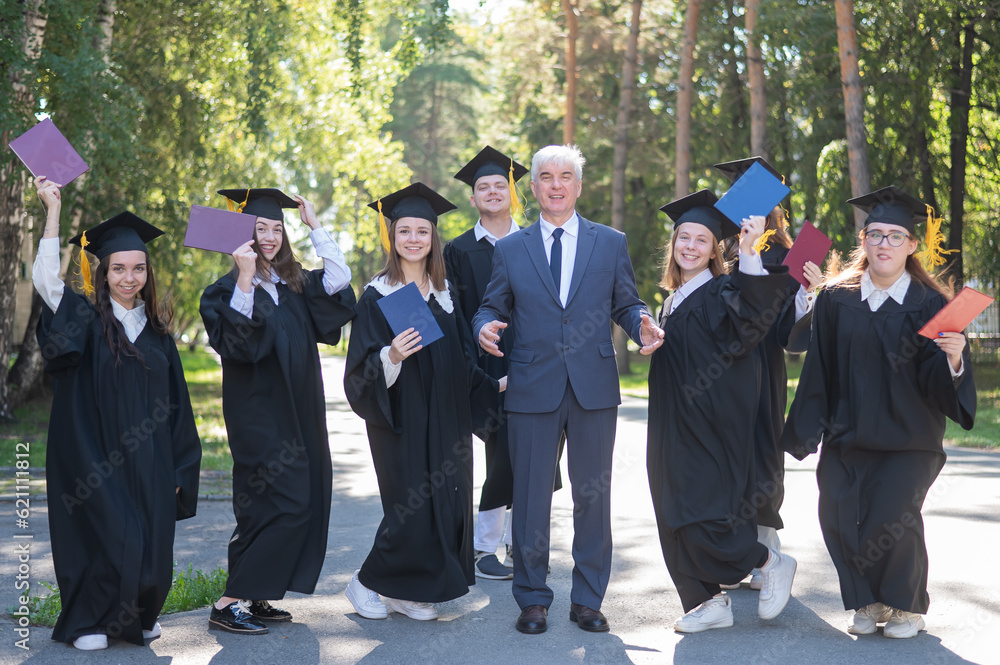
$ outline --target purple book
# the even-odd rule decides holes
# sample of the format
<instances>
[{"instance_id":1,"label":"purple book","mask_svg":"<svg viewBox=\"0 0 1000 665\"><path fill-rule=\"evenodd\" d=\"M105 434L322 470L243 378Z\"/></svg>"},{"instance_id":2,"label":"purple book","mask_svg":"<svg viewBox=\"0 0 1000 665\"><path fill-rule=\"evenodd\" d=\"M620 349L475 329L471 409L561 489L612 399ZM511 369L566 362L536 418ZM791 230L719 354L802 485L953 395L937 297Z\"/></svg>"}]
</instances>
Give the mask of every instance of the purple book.
<instances>
[{"instance_id":1,"label":"purple book","mask_svg":"<svg viewBox=\"0 0 1000 665\"><path fill-rule=\"evenodd\" d=\"M45 119L23 134L9 143L10 147L35 177L44 176L51 181L64 186L88 170L88 166L50 119Z\"/></svg>"},{"instance_id":2,"label":"purple book","mask_svg":"<svg viewBox=\"0 0 1000 665\"><path fill-rule=\"evenodd\" d=\"M230 255L240 246L253 238L255 216L215 208L192 205L183 246L218 252Z\"/></svg>"}]
</instances>

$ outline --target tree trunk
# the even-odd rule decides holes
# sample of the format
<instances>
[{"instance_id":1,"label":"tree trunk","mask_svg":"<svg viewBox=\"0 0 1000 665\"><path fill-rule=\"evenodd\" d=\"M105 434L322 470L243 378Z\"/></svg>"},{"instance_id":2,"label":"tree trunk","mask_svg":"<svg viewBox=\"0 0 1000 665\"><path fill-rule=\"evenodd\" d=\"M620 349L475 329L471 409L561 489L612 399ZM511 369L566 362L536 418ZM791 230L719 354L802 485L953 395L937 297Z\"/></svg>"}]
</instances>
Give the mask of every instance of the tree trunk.
<instances>
[{"instance_id":1,"label":"tree trunk","mask_svg":"<svg viewBox=\"0 0 1000 665\"><path fill-rule=\"evenodd\" d=\"M952 65L953 79L950 108L950 155L951 159L950 174L950 216L949 249L959 250L948 256L949 260L945 270L949 276L954 278L959 289L964 283L962 248L967 155L967 146L969 134L969 121L975 42L974 21L970 19L968 23L962 25L961 9L956 9L956 25L955 44L959 55Z\"/></svg>"},{"instance_id":2,"label":"tree trunk","mask_svg":"<svg viewBox=\"0 0 1000 665\"><path fill-rule=\"evenodd\" d=\"M575 114L577 90L577 55L578 27L577 0L561 0L566 20L567 31L566 54L566 88L565 111L563 127L563 145L573 145L575 141Z\"/></svg>"},{"instance_id":3,"label":"tree trunk","mask_svg":"<svg viewBox=\"0 0 1000 665\"><path fill-rule=\"evenodd\" d=\"M751 118L751 155L769 158L766 142L766 133L767 111L763 62L759 36L757 32L757 22L759 14L760 0L745 0L745 27L747 34L747 66L751 104L750 114Z\"/></svg>"},{"instance_id":4,"label":"tree trunk","mask_svg":"<svg viewBox=\"0 0 1000 665\"><path fill-rule=\"evenodd\" d=\"M13 323L15 315L16 284L26 218L24 206L24 193L27 183L26 171L8 148L10 140L14 137L8 128L0 133L0 194L0 423L13 418L8 392L8 367L13 344ZM34 64L40 54L47 19L40 11L42 0L26 0L23 4L24 22L21 45L25 60L3 74L9 76L13 87L13 97L9 102L16 116L30 117L34 100L34 90L32 86Z\"/></svg>"},{"instance_id":5,"label":"tree trunk","mask_svg":"<svg viewBox=\"0 0 1000 665\"><path fill-rule=\"evenodd\" d=\"M628 143L628 131L632 106L633 94L636 84L637 55L642 4L642 0L633 0L630 29L622 71L621 85L615 131L612 182L612 208L611 227L624 232L625 219L626 179ZM614 326L613 332L619 375L631 374L627 345L628 337L620 327Z\"/></svg>"},{"instance_id":6,"label":"tree trunk","mask_svg":"<svg viewBox=\"0 0 1000 665\"><path fill-rule=\"evenodd\" d=\"M42 309L43 302L38 292L33 290L32 295L30 315L19 354L8 375L8 397L10 409L15 409L31 399L41 387L44 370L44 364L35 333Z\"/></svg>"},{"instance_id":7,"label":"tree trunk","mask_svg":"<svg viewBox=\"0 0 1000 665\"><path fill-rule=\"evenodd\" d=\"M854 0L835 0L836 18L838 30L838 46L844 102L850 178L852 196L856 197L869 193L871 189L870 176L867 155L867 144L864 120L864 100L858 61L857 36L853 18ZM865 215L860 209L854 209L856 231L861 231Z\"/></svg>"},{"instance_id":8,"label":"tree trunk","mask_svg":"<svg viewBox=\"0 0 1000 665\"><path fill-rule=\"evenodd\" d=\"M700 0L689 0L685 20L685 24L678 77L677 117L676 124L676 168L675 199L689 194L691 159L690 149L691 141L691 116L693 89L694 55L696 43Z\"/></svg>"}]
</instances>

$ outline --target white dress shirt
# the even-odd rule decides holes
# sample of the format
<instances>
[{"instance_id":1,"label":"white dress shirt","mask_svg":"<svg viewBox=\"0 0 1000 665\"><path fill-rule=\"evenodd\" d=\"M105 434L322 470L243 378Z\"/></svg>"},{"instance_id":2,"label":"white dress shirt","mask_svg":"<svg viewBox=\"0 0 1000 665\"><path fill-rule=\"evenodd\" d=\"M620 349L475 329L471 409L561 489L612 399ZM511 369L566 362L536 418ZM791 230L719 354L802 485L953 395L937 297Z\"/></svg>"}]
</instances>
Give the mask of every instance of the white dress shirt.
<instances>
[{"instance_id":1,"label":"white dress shirt","mask_svg":"<svg viewBox=\"0 0 1000 665\"><path fill-rule=\"evenodd\" d=\"M347 286L351 279L351 272L338 245L324 228L317 228L310 233L310 238L319 257L323 259L324 265L323 285L327 295L333 295ZM244 293L237 285L230 302L230 307L248 318L253 314L255 287L260 286L271 298L276 305L280 304L276 283L284 283L272 268L269 281L265 281L256 273L252 280L252 288L250 293Z\"/></svg>"},{"instance_id":2,"label":"white dress shirt","mask_svg":"<svg viewBox=\"0 0 1000 665\"><path fill-rule=\"evenodd\" d=\"M64 293L65 283L59 278L60 260L59 238L42 238L39 243L39 249L31 271L33 284L47 306L54 312L58 309ZM126 335L133 345L147 323L144 303L137 298L133 309L129 310L113 299L111 301L114 316L121 322Z\"/></svg>"},{"instance_id":3,"label":"white dress shirt","mask_svg":"<svg viewBox=\"0 0 1000 665\"><path fill-rule=\"evenodd\" d=\"M576 212L561 226L564 232L561 237L561 265L559 298L561 304L564 308L567 301L574 268L579 231L579 218ZM553 244L553 232L557 227L540 216L539 220L545 252L547 260L551 260L551 248Z\"/></svg>"},{"instance_id":4,"label":"white dress shirt","mask_svg":"<svg viewBox=\"0 0 1000 665\"><path fill-rule=\"evenodd\" d=\"M495 246L499 239L482 225L481 220L479 220L474 227L474 234L477 242L485 238L487 239L490 244ZM506 235L511 235L520 229L519 225L512 218L511 223Z\"/></svg>"}]
</instances>

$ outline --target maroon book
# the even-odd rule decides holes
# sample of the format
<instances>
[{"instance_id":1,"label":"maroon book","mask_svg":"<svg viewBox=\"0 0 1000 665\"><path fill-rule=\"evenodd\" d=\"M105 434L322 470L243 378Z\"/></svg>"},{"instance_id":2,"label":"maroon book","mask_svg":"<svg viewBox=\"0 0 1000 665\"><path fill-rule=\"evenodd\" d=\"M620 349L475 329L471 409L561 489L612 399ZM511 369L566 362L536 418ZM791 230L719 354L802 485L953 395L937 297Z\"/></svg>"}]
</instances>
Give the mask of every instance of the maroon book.
<instances>
[{"instance_id":1,"label":"maroon book","mask_svg":"<svg viewBox=\"0 0 1000 665\"><path fill-rule=\"evenodd\" d=\"M802 228L782 263L790 268L788 273L808 290L809 284L803 273L804 264L811 261L818 266L822 264L833 243L827 236L808 221L805 221Z\"/></svg>"},{"instance_id":2,"label":"maroon book","mask_svg":"<svg viewBox=\"0 0 1000 665\"><path fill-rule=\"evenodd\" d=\"M231 254L244 243L253 239L255 216L215 208L192 205L183 246L218 252L226 254Z\"/></svg>"},{"instance_id":3,"label":"maroon book","mask_svg":"<svg viewBox=\"0 0 1000 665\"><path fill-rule=\"evenodd\" d=\"M44 176L51 181L64 186L89 169L89 167L62 134L50 119L45 119L8 144L34 177Z\"/></svg>"}]
</instances>

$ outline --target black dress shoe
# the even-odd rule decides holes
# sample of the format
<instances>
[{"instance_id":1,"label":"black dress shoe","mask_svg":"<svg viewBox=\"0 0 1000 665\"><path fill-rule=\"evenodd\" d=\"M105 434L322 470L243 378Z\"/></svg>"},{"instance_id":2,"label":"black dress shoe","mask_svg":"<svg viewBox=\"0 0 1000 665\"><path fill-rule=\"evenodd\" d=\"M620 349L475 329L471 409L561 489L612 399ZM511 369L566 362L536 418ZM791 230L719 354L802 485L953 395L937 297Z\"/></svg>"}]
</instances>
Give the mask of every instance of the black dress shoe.
<instances>
[{"instance_id":1,"label":"black dress shoe","mask_svg":"<svg viewBox=\"0 0 1000 665\"><path fill-rule=\"evenodd\" d=\"M609 625L605 616L599 611L577 604L571 604L570 615L570 620L578 624L581 629L590 632L605 632L609 631Z\"/></svg>"},{"instance_id":2,"label":"black dress shoe","mask_svg":"<svg viewBox=\"0 0 1000 665\"><path fill-rule=\"evenodd\" d=\"M529 605L523 609L516 623L516 629L520 632L527 634L539 634L545 632L547 628L546 620L547 610L544 606L538 605Z\"/></svg>"},{"instance_id":3,"label":"black dress shoe","mask_svg":"<svg viewBox=\"0 0 1000 665\"><path fill-rule=\"evenodd\" d=\"M209 621L209 630L220 630L233 633L251 635L265 634L269 632L268 628L252 616L248 610L249 603L245 601L236 601L219 610L213 604Z\"/></svg>"},{"instance_id":4,"label":"black dress shoe","mask_svg":"<svg viewBox=\"0 0 1000 665\"><path fill-rule=\"evenodd\" d=\"M265 599L260 601L251 601L247 609L254 618L260 621L283 622L287 622L292 620L292 615L287 611L274 607Z\"/></svg>"}]
</instances>

